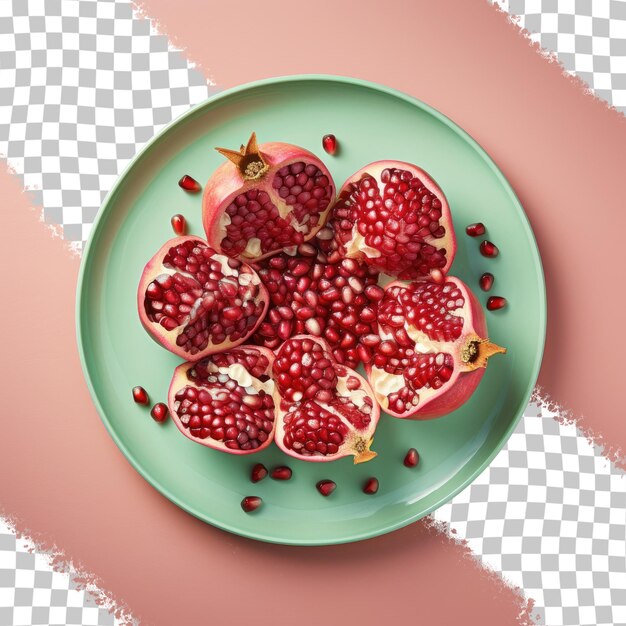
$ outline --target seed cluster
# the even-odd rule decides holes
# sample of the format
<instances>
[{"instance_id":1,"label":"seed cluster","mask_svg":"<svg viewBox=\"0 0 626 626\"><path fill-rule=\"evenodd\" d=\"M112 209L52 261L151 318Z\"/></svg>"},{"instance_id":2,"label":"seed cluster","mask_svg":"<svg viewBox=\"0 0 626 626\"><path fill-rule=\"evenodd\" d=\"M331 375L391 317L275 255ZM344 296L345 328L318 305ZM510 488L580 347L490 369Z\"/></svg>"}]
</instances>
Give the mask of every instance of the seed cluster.
<instances>
[{"instance_id":1,"label":"seed cluster","mask_svg":"<svg viewBox=\"0 0 626 626\"><path fill-rule=\"evenodd\" d=\"M383 295L383 289L377 285L378 273L364 264L353 259L341 259L333 263L310 242L299 247L295 257L284 253L260 262L258 272L270 295L270 307L267 317L261 324L253 337L253 342L275 350L285 340L296 334L308 334L324 338L328 343L336 360L354 368L357 363L370 361L372 348L378 341L376 322L376 308Z\"/></svg>"}]
</instances>

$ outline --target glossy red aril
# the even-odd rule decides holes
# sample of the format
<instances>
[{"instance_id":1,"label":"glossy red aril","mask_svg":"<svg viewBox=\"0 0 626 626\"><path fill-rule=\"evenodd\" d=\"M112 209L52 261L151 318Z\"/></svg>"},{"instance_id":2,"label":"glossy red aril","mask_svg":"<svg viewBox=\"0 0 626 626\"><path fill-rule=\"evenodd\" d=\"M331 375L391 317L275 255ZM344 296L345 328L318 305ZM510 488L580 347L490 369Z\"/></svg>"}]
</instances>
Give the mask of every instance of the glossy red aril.
<instances>
[{"instance_id":1,"label":"glossy red aril","mask_svg":"<svg viewBox=\"0 0 626 626\"><path fill-rule=\"evenodd\" d=\"M327 498L335 489L337 485L334 481L330 480L321 480L315 485L320 494Z\"/></svg>"},{"instance_id":2,"label":"glossy red aril","mask_svg":"<svg viewBox=\"0 0 626 626\"><path fill-rule=\"evenodd\" d=\"M176 234L181 236L185 234L186 228L186 221L183 215L179 214L175 214L171 219L171 224L173 229Z\"/></svg>"},{"instance_id":3,"label":"glossy red aril","mask_svg":"<svg viewBox=\"0 0 626 626\"><path fill-rule=\"evenodd\" d=\"M138 310L142 324L156 341L177 355L190 360L197 360L209 354L226 350L244 342L262 321L268 306L267 292L255 271L244 263L218 254L204 241L196 237L188 236L175 238L167 242L146 265L138 289Z\"/></svg>"},{"instance_id":4,"label":"glossy red aril","mask_svg":"<svg viewBox=\"0 0 626 626\"><path fill-rule=\"evenodd\" d=\"M372 352L372 341L377 342L376 311L378 303L383 296L383 289L377 285L378 273L363 263L353 259L336 258L331 262L326 255L309 243L300 245L294 256L283 253L258 263L257 270L262 281L269 293L270 303L268 314L253 336L254 343L276 350L283 341L294 335L308 334L324 338L328 343L336 360L350 367L355 367L358 362L370 360Z\"/></svg>"},{"instance_id":5,"label":"glossy red aril","mask_svg":"<svg viewBox=\"0 0 626 626\"><path fill-rule=\"evenodd\" d=\"M278 466L280 467L273 468L270 474L271 478L275 480L280 480L282 481L291 479L292 475L292 471L289 467L285 466Z\"/></svg>"},{"instance_id":6,"label":"glossy red aril","mask_svg":"<svg viewBox=\"0 0 626 626\"><path fill-rule=\"evenodd\" d=\"M252 346L241 346L230 351L210 356L196 362L184 363L176 368L170 387L168 401L171 414L178 428L185 436L205 446L234 454L247 454L259 451L269 446L273 438L275 425L274 384L270 378L273 355L268 349Z\"/></svg>"},{"instance_id":7,"label":"glossy red aril","mask_svg":"<svg viewBox=\"0 0 626 626\"><path fill-rule=\"evenodd\" d=\"M322 144L325 151L330 155L335 155L337 151L337 140L334 134L328 134L323 136L322 140Z\"/></svg>"},{"instance_id":8,"label":"glossy red aril","mask_svg":"<svg viewBox=\"0 0 626 626\"><path fill-rule=\"evenodd\" d=\"M491 296L487 301L487 309L491 311L500 309L506 306L507 301L504 297L498 296Z\"/></svg>"},{"instance_id":9,"label":"glossy red aril","mask_svg":"<svg viewBox=\"0 0 626 626\"><path fill-rule=\"evenodd\" d=\"M365 462L377 456L370 448L380 413L368 382L356 372L336 362L327 343L323 340L312 336L297 336L286 341L277 352L272 370L278 396L276 442L285 453L296 458L318 462L329 461L352 455L355 463Z\"/></svg>"},{"instance_id":10,"label":"glossy red aril","mask_svg":"<svg viewBox=\"0 0 626 626\"><path fill-rule=\"evenodd\" d=\"M257 496L247 496L242 499L241 503L241 507L244 512L249 513L254 511L258 509L262 504L262 499Z\"/></svg>"},{"instance_id":11,"label":"glossy red aril","mask_svg":"<svg viewBox=\"0 0 626 626\"><path fill-rule=\"evenodd\" d=\"M490 291L493 286L494 282L494 275L488 272L486 272L481 275L479 282L480 288L484 291Z\"/></svg>"},{"instance_id":12,"label":"glossy red aril","mask_svg":"<svg viewBox=\"0 0 626 626\"><path fill-rule=\"evenodd\" d=\"M264 479L268 475L268 471L266 467L260 463L256 463L253 467L251 471L251 482L256 483Z\"/></svg>"},{"instance_id":13,"label":"glossy red aril","mask_svg":"<svg viewBox=\"0 0 626 626\"><path fill-rule=\"evenodd\" d=\"M149 400L148 394L144 388L140 386L136 386L132 389L132 393L134 401L139 404L146 405L148 404Z\"/></svg>"},{"instance_id":14,"label":"glossy red aril","mask_svg":"<svg viewBox=\"0 0 626 626\"><path fill-rule=\"evenodd\" d=\"M379 487L379 483L378 479L374 477L370 477L364 484L362 489L365 494L372 495L378 492Z\"/></svg>"},{"instance_id":15,"label":"glossy red aril","mask_svg":"<svg viewBox=\"0 0 626 626\"><path fill-rule=\"evenodd\" d=\"M357 172L345 182L331 213L330 223L335 231L340 252L350 258L362 259L378 271L404 279L428 277L435 268L445 274L451 265L456 251L456 241L449 207L445 195L433 179L423 170L412 164L393 161L379 161L366 166Z\"/></svg>"},{"instance_id":16,"label":"glossy red aril","mask_svg":"<svg viewBox=\"0 0 626 626\"><path fill-rule=\"evenodd\" d=\"M418 464L419 460L419 454L415 448L410 448L406 454L403 462L405 466L410 468L414 467Z\"/></svg>"},{"instance_id":17,"label":"glossy red aril","mask_svg":"<svg viewBox=\"0 0 626 626\"><path fill-rule=\"evenodd\" d=\"M151 410L151 415L154 420L158 422L162 422L166 420L168 413L168 407L163 403L156 403Z\"/></svg>"},{"instance_id":18,"label":"glossy red aril","mask_svg":"<svg viewBox=\"0 0 626 626\"><path fill-rule=\"evenodd\" d=\"M478 222L468 225L466 228L466 233L472 237L476 237L482 235L487 231L483 223Z\"/></svg>"},{"instance_id":19,"label":"glossy red aril","mask_svg":"<svg viewBox=\"0 0 626 626\"><path fill-rule=\"evenodd\" d=\"M485 239L480 245L480 251L482 255L489 258L498 256L499 250L496 245L491 242Z\"/></svg>"},{"instance_id":20,"label":"glossy red aril","mask_svg":"<svg viewBox=\"0 0 626 626\"><path fill-rule=\"evenodd\" d=\"M395 282L388 285L378 311L379 334L382 339L373 358L365 367L377 400L385 411L395 417L421 419L440 416L451 412L463 404L473 393L483 375L489 357L506 350L488 341L485 314L477 299L465 284L457 278L448 276L443 284L426 281L407 284Z\"/></svg>"},{"instance_id":21,"label":"glossy red aril","mask_svg":"<svg viewBox=\"0 0 626 626\"><path fill-rule=\"evenodd\" d=\"M184 175L178 182L179 186L186 191L194 193L198 193L201 189L201 185L192 177L188 175Z\"/></svg>"},{"instance_id":22,"label":"glossy red aril","mask_svg":"<svg viewBox=\"0 0 626 626\"><path fill-rule=\"evenodd\" d=\"M228 256L248 261L258 260L288 247L300 244L312 238L323 225L335 197L335 187L329 171L317 157L304 148L284 143L266 143L258 146L254 132L246 146L237 151L218 148L219 152L229 160L217 169L206 184L203 199L203 222L209 243Z\"/></svg>"}]
</instances>

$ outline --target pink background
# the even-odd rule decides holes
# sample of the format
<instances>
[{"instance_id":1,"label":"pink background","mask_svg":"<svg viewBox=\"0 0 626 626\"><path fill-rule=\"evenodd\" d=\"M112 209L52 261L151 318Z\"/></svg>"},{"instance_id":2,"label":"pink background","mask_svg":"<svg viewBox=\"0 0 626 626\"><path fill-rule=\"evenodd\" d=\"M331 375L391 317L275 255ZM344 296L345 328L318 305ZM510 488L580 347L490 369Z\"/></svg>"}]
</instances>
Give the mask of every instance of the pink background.
<instances>
[{"instance_id":1,"label":"pink background","mask_svg":"<svg viewBox=\"0 0 626 626\"><path fill-rule=\"evenodd\" d=\"M426 522L360 544L316 549L271 546L234 537L198 522L164 499L133 471L100 424L83 380L75 347L74 296L78 265L59 239L52 239L14 177L2 171L0 183L6 208L1 252L19 312L3 306L5 369L5 419L0 454L0 495L5 510L49 545L53 541L87 570L100 576L101 584L146 624L240 624L247 618L258 624L318 624L322 615L332 623L518 624L527 620L522 599L468 555L466 548ZM623 171L626 119L589 95L533 50L506 18L482 0L441 2L388 0L382 4L318 0L301 19L293 3L239 1L236 12L230 3L208 9L202 0L148 0L142 8L222 87L279 74L319 72L349 75L385 83L419 97L459 123L485 147L514 186L533 224L545 265L549 302L548 342L540 383L553 399L571 410L581 426L615 450L625 445L626 423L616 418L616 407L621 407L620 378L626 338L618 329L624 302L618 270L625 267L624 244L626 181ZM46 280L33 289L33 276L44 269Z\"/></svg>"}]
</instances>

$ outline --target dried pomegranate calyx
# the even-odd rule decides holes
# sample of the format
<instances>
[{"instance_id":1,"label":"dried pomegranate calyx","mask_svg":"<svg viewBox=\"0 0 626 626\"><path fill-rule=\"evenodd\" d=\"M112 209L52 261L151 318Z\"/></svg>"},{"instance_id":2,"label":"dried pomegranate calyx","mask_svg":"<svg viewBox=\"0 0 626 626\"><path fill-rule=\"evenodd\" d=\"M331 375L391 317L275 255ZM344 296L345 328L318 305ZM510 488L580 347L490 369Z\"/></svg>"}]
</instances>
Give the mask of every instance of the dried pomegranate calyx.
<instances>
[{"instance_id":1,"label":"dried pomegranate calyx","mask_svg":"<svg viewBox=\"0 0 626 626\"><path fill-rule=\"evenodd\" d=\"M222 148L216 148L217 151L237 166L244 180L257 180L263 177L269 169L269 165L266 162L261 152L259 151L255 132L252 132L246 146L242 145L239 151Z\"/></svg>"},{"instance_id":2,"label":"dried pomegranate calyx","mask_svg":"<svg viewBox=\"0 0 626 626\"><path fill-rule=\"evenodd\" d=\"M489 358L495 354L502 353L506 353L506 348L500 346L486 339L481 338L477 335L469 337L465 343L461 348L459 352L460 360L464 365L466 371L472 371L479 368L486 368Z\"/></svg>"}]
</instances>

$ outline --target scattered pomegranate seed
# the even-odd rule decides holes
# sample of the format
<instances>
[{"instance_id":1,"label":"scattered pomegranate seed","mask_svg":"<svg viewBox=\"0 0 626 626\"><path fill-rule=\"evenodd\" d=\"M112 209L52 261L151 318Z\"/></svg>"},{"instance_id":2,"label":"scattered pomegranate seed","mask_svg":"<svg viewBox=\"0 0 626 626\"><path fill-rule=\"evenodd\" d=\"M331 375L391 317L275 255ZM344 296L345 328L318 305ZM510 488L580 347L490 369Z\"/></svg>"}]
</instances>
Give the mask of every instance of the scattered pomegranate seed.
<instances>
[{"instance_id":1,"label":"scattered pomegranate seed","mask_svg":"<svg viewBox=\"0 0 626 626\"><path fill-rule=\"evenodd\" d=\"M331 134L328 134L323 136L322 140L322 144L324 149L327 153L331 155L335 155L337 150L337 141L335 135Z\"/></svg>"},{"instance_id":2,"label":"scattered pomegranate seed","mask_svg":"<svg viewBox=\"0 0 626 626\"><path fill-rule=\"evenodd\" d=\"M186 221L183 215L177 214L171 217L171 224L174 231L177 235L184 235L186 230Z\"/></svg>"},{"instance_id":3,"label":"scattered pomegranate seed","mask_svg":"<svg viewBox=\"0 0 626 626\"><path fill-rule=\"evenodd\" d=\"M289 480L292 476L292 471L289 467L285 466L279 466L272 470L270 475L272 479L277 480Z\"/></svg>"},{"instance_id":4,"label":"scattered pomegranate seed","mask_svg":"<svg viewBox=\"0 0 626 626\"><path fill-rule=\"evenodd\" d=\"M363 492L370 495L374 494L378 491L379 483L378 479L374 477L370 477L365 483L363 487Z\"/></svg>"},{"instance_id":5,"label":"scattered pomegranate seed","mask_svg":"<svg viewBox=\"0 0 626 626\"><path fill-rule=\"evenodd\" d=\"M491 242L485 239L480 245L480 251L483 256L488 257L495 257L499 254L499 250L496 245Z\"/></svg>"},{"instance_id":6,"label":"scattered pomegranate seed","mask_svg":"<svg viewBox=\"0 0 626 626\"><path fill-rule=\"evenodd\" d=\"M144 405L148 404L149 399L148 395L146 391L143 387L139 386L135 386L132 390L133 399L136 403Z\"/></svg>"},{"instance_id":7,"label":"scattered pomegranate seed","mask_svg":"<svg viewBox=\"0 0 626 626\"><path fill-rule=\"evenodd\" d=\"M262 499L257 496L246 496L241 502L241 507L245 513L249 513L254 511L260 507L262 503Z\"/></svg>"},{"instance_id":8,"label":"scattered pomegranate seed","mask_svg":"<svg viewBox=\"0 0 626 626\"><path fill-rule=\"evenodd\" d=\"M419 460L419 454L415 448L410 448L407 453L405 457L403 462L406 467L414 467L418 464Z\"/></svg>"},{"instance_id":9,"label":"scattered pomegranate seed","mask_svg":"<svg viewBox=\"0 0 626 626\"><path fill-rule=\"evenodd\" d=\"M336 488L336 483L331 480L321 480L316 484L316 487L322 496L328 497Z\"/></svg>"},{"instance_id":10,"label":"scattered pomegranate seed","mask_svg":"<svg viewBox=\"0 0 626 626\"><path fill-rule=\"evenodd\" d=\"M507 303L506 298L499 296L491 296L487 301L487 309L492 311L500 309L504 307Z\"/></svg>"},{"instance_id":11,"label":"scattered pomegranate seed","mask_svg":"<svg viewBox=\"0 0 626 626\"><path fill-rule=\"evenodd\" d=\"M168 408L166 404L159 402L152 407L151 411L151 415L154 420L158 422L163 422L167 418L168 412Z\"/></svg>"},{"instance_id":12,"label":"scattered pomegranate seed","mask_svg":"<svg viewBox=\"0 0 626 626\"><path fill-rule=\"evenodd\" d=\"M471 224L466 227L466 233L472 237L476 237L482 235L487 231L483 223L479 222Z\"/></svg>"},{"instance_id":13,"label":"scattered pomegranate seed","mask_svg":"<svg viewBox=\"0 0 626 626\"><path fill-rule=\"evenodd\" d=\"M494 275L488 272L482 274L479 280L480 287L484 291L490 291L492 287L494 282Z\"/></svg>"},{"instance_id":14,"label":"scattered pomegranate seed","mask_svg":"<svg viewBox=\"0 0 626 626\"><path fill-rule=\"evenodd\" d=\"M184 175L179 181L179 186L183 189L190 192L195 193L199 192L201 189L201 185L192 177L188 175Z\"/></svg>"},{"instance_id":15,"label":"scattered pomegranate seed","mask_svg":"<svg viewBox=\"0 0 626 626\"><path fill-rule=\"evenodd\" d=\"M253 466L251 473L251 480L254 484L258 482L266 477L268 473L267 469L262 463L258 463Z\"/></svg>"}]
</instances>

